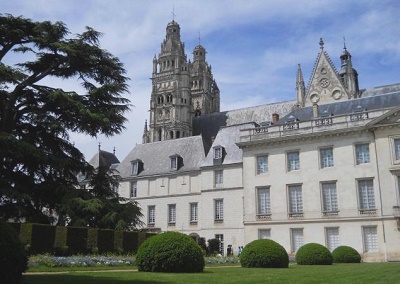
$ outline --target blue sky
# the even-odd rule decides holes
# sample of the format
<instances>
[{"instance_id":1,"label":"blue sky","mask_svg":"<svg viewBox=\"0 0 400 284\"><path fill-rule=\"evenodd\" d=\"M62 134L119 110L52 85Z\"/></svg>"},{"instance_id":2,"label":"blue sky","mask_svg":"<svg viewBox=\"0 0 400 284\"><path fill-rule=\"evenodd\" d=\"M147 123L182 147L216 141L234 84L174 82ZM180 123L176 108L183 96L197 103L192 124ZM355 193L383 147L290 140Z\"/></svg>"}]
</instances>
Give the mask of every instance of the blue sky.
<instances>
[{"instance_id":1,"label":"blue sky","mask_svg":"<svg viewBox=\"0 0 400 284\"><path fill-rule=\"evenodd\" d=\"M175 10L175 19L181 26L181 39L185 42L187 58L192 58L192 50L200 41L207 51L207 62L212 65L213 73L221 92L221 110L228 110L280 101L295 99L295 84L297 64L301 64L305 81L308 82L319 48L318 42L321 36L325 43L325 49L338 69L345 36L347 49L351 53L354 67L359 73L360 88L367 88L400 82L400 0L338 0L334 1L292 0L269 1L265 0L173 0L155 0L151 1L137 0L2 0L0 4L0 12L23 16L38 21L48 20L65 22L72 34L83 32L86 25L104 33L100 44L123 62L130 81L130 94L126 94L134 106L127 115L126 130L120 135L109 138L101 136L94 138L72 133L71 138L89 160L95 154L99 141L103 150L111 151L115 145L118 158L122 160L136 143L140 143L145 119L149 116L148 112L151 89L152 58L160 52L160 45L165 36L166 25L172 20L172 11ZM73 80L61 82L47 78L44 83L70 90L79 90L79 83ZM9 58L10 63L16 58Z\"/></svg>"}]
</instances>

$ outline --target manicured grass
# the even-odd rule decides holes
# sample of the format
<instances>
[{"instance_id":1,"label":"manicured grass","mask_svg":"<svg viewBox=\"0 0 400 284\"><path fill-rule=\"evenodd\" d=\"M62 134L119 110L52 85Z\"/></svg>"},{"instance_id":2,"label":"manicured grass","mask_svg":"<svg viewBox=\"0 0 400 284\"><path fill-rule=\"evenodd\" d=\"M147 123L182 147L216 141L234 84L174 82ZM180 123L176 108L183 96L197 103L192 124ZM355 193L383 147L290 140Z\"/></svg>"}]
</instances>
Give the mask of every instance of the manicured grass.
<instances>
[{"instance_id":1,"label":"manicured grass","mask_svg":"<svg viewBox=\"0 0 400 284\"><path fill-rule=\"evenodd\" d=\"M186 274L166 273L149 273L133 271L122 271L82 272L76 271L59 274L33 275L24 275L23 280L23 284L40 284L46 283L69 284L77 283L94 284L103 284L114 283L118 284L139 283L147 284L152 283L264 283L362 283L400 283L400 263L363 263L361 264L338 264L323 266L304 266L292 265L287 269L274 269L231 267L218 267L206 268L203 273L190 273Z\"/></svg>"}]
</instances>

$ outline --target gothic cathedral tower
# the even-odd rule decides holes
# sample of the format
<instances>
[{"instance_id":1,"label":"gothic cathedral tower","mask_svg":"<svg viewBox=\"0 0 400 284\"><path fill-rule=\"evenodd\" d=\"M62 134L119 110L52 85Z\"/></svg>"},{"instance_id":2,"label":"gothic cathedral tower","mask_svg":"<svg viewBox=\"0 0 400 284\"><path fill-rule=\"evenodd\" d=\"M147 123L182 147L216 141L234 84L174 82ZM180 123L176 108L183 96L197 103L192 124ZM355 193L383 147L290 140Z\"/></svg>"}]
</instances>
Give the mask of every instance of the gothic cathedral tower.
<instances>
[{"instance_id":1,"label":"gothic cathedral tower","mask_svg":"<svg viewBox=\"0 0 400 284\"><path fill-rule=\"evenodd\" d=\"M166 36L161 45L161 50L158 56L154 56L153 62L152 83L152 91L150 103L150 117L149 130L146 121L143 137L143 143L145 143L175 139L192 135L192 117L209 113L218 112L220 103L219 89L212 75L211 68L206 61L206 51L204 47L199 45L193 50L193 62L187 61L187 57L184 49L185 45L180 38L180 27L178 23L173 20L166 26Z\"/></svg>"}]
</instances>

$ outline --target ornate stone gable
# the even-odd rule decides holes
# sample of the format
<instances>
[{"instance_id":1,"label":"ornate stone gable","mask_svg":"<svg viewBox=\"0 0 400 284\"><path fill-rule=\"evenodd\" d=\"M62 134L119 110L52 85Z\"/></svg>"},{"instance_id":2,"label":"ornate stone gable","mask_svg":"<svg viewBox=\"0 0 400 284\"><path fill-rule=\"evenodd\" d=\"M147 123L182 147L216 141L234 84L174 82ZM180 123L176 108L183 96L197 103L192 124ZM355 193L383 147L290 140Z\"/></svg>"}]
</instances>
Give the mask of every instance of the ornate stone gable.
<instances>
[{"instance_id":1,"label":"ornate stone gable","mask_svg":"<svg viewBox=\"0 0 400 284\"><path fill-rule=\"evenodd\" d=\"M337 101L346 100L350 98L334 66L327 53L321 49L321 51L318 55L310 80L306 97L305 106L310 106L314 104L320 104L331 103Z\"/></svg>"}]
</instances>

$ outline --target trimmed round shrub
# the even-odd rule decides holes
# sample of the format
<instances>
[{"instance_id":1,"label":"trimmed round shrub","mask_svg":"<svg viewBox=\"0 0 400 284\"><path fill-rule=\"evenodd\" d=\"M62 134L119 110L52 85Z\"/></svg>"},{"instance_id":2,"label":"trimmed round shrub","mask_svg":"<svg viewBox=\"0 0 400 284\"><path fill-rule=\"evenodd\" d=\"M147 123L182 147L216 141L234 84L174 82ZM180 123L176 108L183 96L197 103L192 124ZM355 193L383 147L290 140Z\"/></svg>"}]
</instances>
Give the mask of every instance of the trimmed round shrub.
<instances>
[{"instance_id":1,"label":"trimmed round shrub","mask_svg":"<svg viewBox=\"0 0 400 284\"><path fill-rule=\"evenodd\" d=\"M202 249L192 238L184 234L177 232L165 232L146 239L139 248L136 257L136 262L139 271L152 272L202 272L205 265Z\"/></svg>"},{"instance_id":2,"label":"trimmed round shrub","mask_svg":"<svg viewBox=\"0 0 400 284\"><path fill-rule=\"evenodd\" d=\"M0 220L0 269L1 281L2 283L15 284L20 283L21 278L23 273L26 269L28 260L23 247L15 230L8 224L2 220Z\"/></svg>"},{"instance_id":3,"label":"trimmed round shrub","mask_svg":"<svg viewBox=\"0 0 400 284\"><path fill-rule=\"evenodd\" d=\"M361 256L358 252L358 251L353 248L349 246L340 246L333 250L332 254L334 263L360 263L361 261Z\"/></svg>"},{"instance_id":4,"label":"trimmed round shrub","mask_svg":"<svg viewBox=\"0 0 400 284\"><path fill-rule=\"evenodd\" d=\"M333 258L331 252L324 246L320 244L314 243L309 243L304 245L297 251L296 256L296 260L297 264L302 265L331 265L333 261Z\"/></svg>"},{"instance_id":5,"label":"trimmed round shrub","mask_svg":"<svg viewBox=\"0 0 400 284\"><path fill-rule=\"evenodd\" d=\"M244 247L242 252L240 256L240 260L242 267L248 267L271 268L288 268L289 262L289 258L287 253L285 249L278 243L272 240L268 239L259 239L251 242Z\"/></svg>"}]
</instances>

